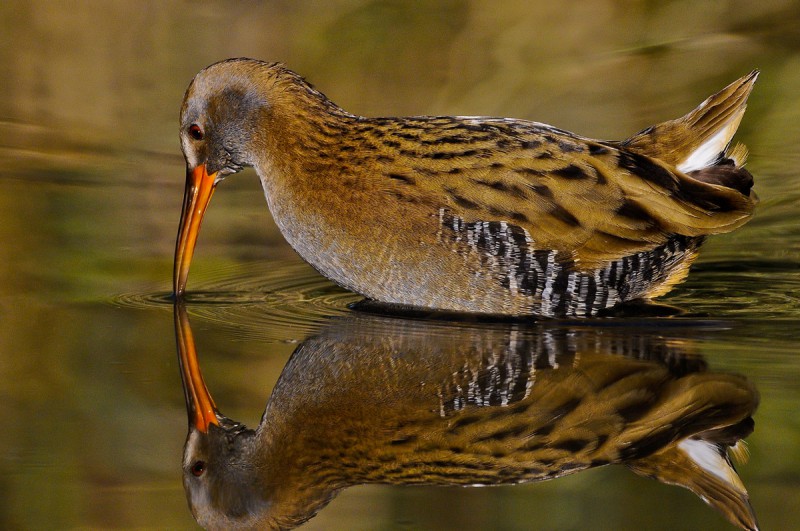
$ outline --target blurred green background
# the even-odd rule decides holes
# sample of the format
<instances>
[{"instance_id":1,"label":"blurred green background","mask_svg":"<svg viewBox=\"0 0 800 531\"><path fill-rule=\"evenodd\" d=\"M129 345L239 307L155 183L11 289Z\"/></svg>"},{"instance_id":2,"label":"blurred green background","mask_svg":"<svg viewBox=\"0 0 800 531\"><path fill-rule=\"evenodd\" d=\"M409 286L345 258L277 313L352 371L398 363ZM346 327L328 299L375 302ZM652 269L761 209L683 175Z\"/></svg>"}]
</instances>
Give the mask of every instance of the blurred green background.
<instances>
[{"instance_id":1,"label":"blurred green background","mask_svg":"<svg viewBox=\"0 0 800 531\"><path fill-rule=\"evenodd\" d=\"M763 71L736 139L747 144L761 202L755 220L737 233L711 240L691 277L666 301L725 320L732 332L704 340L699 348L714 368L746 373L763 393L750 463L740 469L764 529L789 529L798 521L792 508L800 503L800 363L796 360L800 326L800 175L800 4L792 0L648 1L313 1L9 1L0 3L0 393L5 406L5 435L0 440L0 527L8 529L95 528L194 528L180 481L180 459L186 424L169 304L172 255L185 177L176 126L183 92L196 71L218 60L239 55L284 62L349 111L367 115L436 114L515 116L545 122L590 137L621 139L648 125L684 114L713 92L756 67ZM251 169L223 183L206 217L189 284L190 290L269 292L269 299L190 306L203 368L216 401L227 415L255 425L279 372L296 344L355 297L336 289L298 261L274 227L255 176ZM689 493L638 478L623 469L607 468L537 485L467 490L359 486L344 493L307 525L311 529L728 529L724 521Z\"/></svg>"}]
</instances>

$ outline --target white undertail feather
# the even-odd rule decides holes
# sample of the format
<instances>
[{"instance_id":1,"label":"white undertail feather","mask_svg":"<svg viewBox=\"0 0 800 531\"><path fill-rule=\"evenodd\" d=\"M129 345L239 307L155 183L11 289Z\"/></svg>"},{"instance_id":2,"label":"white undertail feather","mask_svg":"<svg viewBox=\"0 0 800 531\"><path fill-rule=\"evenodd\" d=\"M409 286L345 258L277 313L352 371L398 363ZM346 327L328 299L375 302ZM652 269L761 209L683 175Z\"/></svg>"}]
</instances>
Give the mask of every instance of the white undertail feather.
<instances>
[{"instance_id":1,"label":"white undertail feather","mask_svg":"<svg viewBox=\"0 0 800 531\"><path fill-rule=\"evenodd\" d=\"M724 454L720 452L718 446L714 443L698 439L687 439L679 443L678 447L688 456L691 461L708 472L714 475L737 490L744 492L746 489L739 477Z\"/></svg>"},{"instance_id":2,"label":"white undertail feather","mask_svg":"<svg viewBox=\"0 0 800 531\"><path fill-rule=\"evenodd\" d=\"M747 107L746 103L747 97L757 76L757 71L746 77L749 82L739 85L728 98L719 98L740 82L734 83L719 93L712 95L684 118L690 128L698 127L704 134L705 138L682 160L676 164L677 169L685 173L699 170L715 164L719 160L720 156L726 153L731 141L739 126Z\"/></svg>"},{"instance_id":3,"label":"white undertail feather","mask_svg":"<svg viewBox=\"0 0 800 531\"><path fill-rule=\"evenodd\" d=\"M746 105L742 105L720 126L716 133L711 136L701 144L693 151L681 162L677 165L677 169L685 173L687 173L705 168L714 164L719 158L721 154L725 153L733 137L737 130L746 109Z\"/></svg>"},{"instance_id":4,"label":"white undertail feather","mask_svg":"<svg viewBox=\"0 0 800 531\"><path fill-rule=\"evenodd\" d=\"M627 463L628 467L638 474L648 477L654 477L663 483L679 485L692 491L711 506L723 513L730 522L741 528L756 531L759 527L746 490L741 480L729 460L724 448L718 444L697 438L689 438L647 457ZM739 451L736 444L732 452L735 456Z\"/></svg>"},{"instance_id":5,"label":"white undertail feather","mask_svg":"<svg viewBox=\"0 0 800 531\"><path fill-rule=\"evenodd\" d=\"M745 113L747 100L758 76L758 71L753 71L714 94L686 115L680 118L655 125L640 132L621 144L632 150L673 165L682 173L689 173L703 169L718 163L721 157L734 158L727 151Z\"/></svg>"},{"instance_id":6,"label":"white undertail feather","mask_svg":"<svg viewBox=\"0 0 800 531\"><path fill-rule=\"evenodd\" d=\"M729 379L714 382L698 373L679 379L684 391L652 412L653 417L673 427L691 411L699 432L678 440L649 455L624 463L633 471L646 477L656 478L663 483L678 485L692 491L711 506L718 510L733 524L751 531L758 530L758 523L745 486L733 466L731 457L741 462L745 460L747 452L742 438L749 434L753 426L751 418L758 401L757 391L739 378L731 375ZM635 423L628 430L627 436L636 439L636 435L653 431L653 424L644 421ZM726 411L725 418L714 416L714 411Z\"/></svg>"}]
</instances>

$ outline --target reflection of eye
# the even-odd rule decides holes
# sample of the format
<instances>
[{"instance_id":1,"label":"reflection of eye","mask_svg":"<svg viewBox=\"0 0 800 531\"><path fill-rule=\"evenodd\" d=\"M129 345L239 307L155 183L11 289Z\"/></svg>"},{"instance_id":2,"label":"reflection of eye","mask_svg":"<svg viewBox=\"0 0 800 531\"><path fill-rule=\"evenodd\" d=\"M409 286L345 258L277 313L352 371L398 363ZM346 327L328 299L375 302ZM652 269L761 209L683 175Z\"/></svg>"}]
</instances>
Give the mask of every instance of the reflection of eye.
<instances>
[{"instance_id":1,"label":"reflection of eye","mask_svg":"<svg viewBox=\"0 0 800 531\"><path fill-rule=\"evenodd\" d=\"M192 124L188 130L191 137L195 140L201 140L204 138L204 134L200 126L196 124Z\"/></svg>"},{"instance_id":2,"label":"reflection of eye","mask_svg":"<svg viewBox=\"0 0 800 531\"><path fill-rule=\"evenodd\" d=\"M197 461L192 465L191 470L192 474L197 477L200 477L205 471L206 467L206 463L203 461Z\"/></svg>"}]
</instances>

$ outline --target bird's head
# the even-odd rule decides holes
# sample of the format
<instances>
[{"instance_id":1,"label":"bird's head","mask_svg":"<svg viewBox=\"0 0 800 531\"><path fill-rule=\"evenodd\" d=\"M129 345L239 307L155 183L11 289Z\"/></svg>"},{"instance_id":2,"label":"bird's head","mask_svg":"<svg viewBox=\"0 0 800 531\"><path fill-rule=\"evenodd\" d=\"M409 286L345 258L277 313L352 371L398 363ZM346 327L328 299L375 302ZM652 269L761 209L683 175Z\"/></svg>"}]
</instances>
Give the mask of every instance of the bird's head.
<instances>
[{"instance_id":1,"label":"bird's head","mask_svg":"<svg viewBox=\"0 0 800 531\"><path fill-rule=\"evenodd\" d=\"M227 176L254 165L263 179L265 174L272 173L281 159L292 159L286 152L313 144L309 139L316 136L313 116L349 120L354 117L339 108L297 74L280 64L240 58L227 60L211 65L197 74L187 89L181 110L180 139L186 163L186 181L184 199L175 253L173 284L174 293L178 298L184 293L191 260L203 216L217 184Z\"/></svg>"},{"instance_id":2,"label":"bird's head","mask_svg":"<svg viewBox=\"0 0 800 531\"><path fill-rule=\"evenodd\" d=\"M185 94L180 117L180 136L182 149L189 169L204 166L208 175L218 182L227 175L240 171L243 167L252 165L251 140L258 130L262 113L268 106L267 95L269 85L268 81L279 65L248 59L232 59L213 64L199 72L191 82Z\"/></svg>"},{"instance_id":3,"label":"bird's head","mask_svg":"<svg viewBox=\"0 0 800 531\"><path fill-rule=\"evenodd\" d=\"M277 65L249 59L233 59L211 65L197 74L186 91L180 117L180 140L186 163L186 180L183 206L175 254L173 289L177 296L184 292L191 259L203 216L217 184L227 176L254 164L256 150L253 146L254 138L261 132L264 115L269 109L266 93Z\"/></svg>"}]
</instances>

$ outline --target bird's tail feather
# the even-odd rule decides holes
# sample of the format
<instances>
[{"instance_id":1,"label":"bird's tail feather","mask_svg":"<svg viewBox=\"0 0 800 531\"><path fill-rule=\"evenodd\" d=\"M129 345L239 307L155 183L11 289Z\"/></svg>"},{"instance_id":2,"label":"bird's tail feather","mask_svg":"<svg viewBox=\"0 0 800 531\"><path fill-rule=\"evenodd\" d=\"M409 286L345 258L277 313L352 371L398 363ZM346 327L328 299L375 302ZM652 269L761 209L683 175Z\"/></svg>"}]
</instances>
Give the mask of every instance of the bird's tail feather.
<instances>
[{"instance_id":1,"label":"bird's tail feather","mask_svg":"<svg viewBox=\"0 0 800 531\"><path fill-rule=\"evenodd\" d=\"M627 464L637 474L649 477L657 477L659 481L684 487L695 493L707 503L719 511L733 524L743 529L754 531L758 530L758 524L746 490L727 454L727 446L713 443L707 440L691 438L648 457Z\"/></svg>"},{"instance_id":2,"label":"bird's tail feather","mask_svg":"<svg viewBox=\"0 0 800 531\"><path fill-rule=\"evenodd\" d=\"M745 149L736 147L736 156L727 155L726 151L740 123L746 108L746 103L759 73L754 70L707 99L691 112L680 118L655 125L640 132L620 144L628 149L655 158L672 165L684 173L696 172L716 165L722 161L729 159L733 161L733 167L738 168L744 163Z\"/></svg>"},{"instance_id":3,"label":"bird's tail feather","mask_svg":"<svg viewBox=\"0 0 800 531\"><path fill-rule=\"evenodd\" d=\"M670 437L669 428L658 428L664 423L668 426L681 426L688 431L697 430L694 434L666 445L643 457L627 461L626 465L638 474L689 489L721 513L732 523L744 529L757 530L758 524L745 487L729 459L729 452L738 458L746 455L743 441L754 429L752 416L758 404L758 394L753 385L737 375L715 375L708 373L697 373L682 378L675 383L681 391L652 412L654 417L660 419L658 424L651 423L645 418L629 427L630 438L637 441L629 451L640 452L655 446L649 440ZM639 441L637 433L646 434Z\"/></svg>"}]
</instances>

